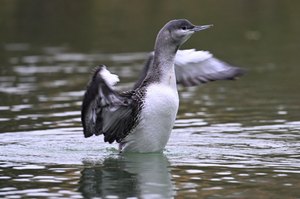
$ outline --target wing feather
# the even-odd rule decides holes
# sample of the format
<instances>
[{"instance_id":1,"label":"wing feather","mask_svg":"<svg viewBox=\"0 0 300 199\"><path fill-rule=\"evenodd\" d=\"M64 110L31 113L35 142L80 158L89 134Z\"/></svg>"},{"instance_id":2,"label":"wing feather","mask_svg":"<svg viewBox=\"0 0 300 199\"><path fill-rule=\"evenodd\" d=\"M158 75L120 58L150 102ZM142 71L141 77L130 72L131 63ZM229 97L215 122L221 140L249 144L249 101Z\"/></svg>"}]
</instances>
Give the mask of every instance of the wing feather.
<instances>
[{"instance_id":1,"label":"wing feather","mask_svg":"<svg viewBox=\"0 0 300 199\"><path fill-rule=\"evenodd\" d=\"M115 141L119 142L127 136L136 124L138 117L138 111L140 103L134 96L135 92L134 91L123 93L119 93L113 89L112 85L109 79L117 77L111 76L105 71L106 69L104 65L98 67L95 71L91 80L87 87L86 93L85 93L82 105L81 118L84 131L84 136L89 137L93 135L97 135L104 134L104 141L111 143Z\"/></svg>"},{"instance_id":2,"label":"wing feather","mask_svg":"<svg viewBox=\"0 0 300 199\"><path fill-rule=\"evenodd\" d=\"M221 80L232 80L244 74L245 72L244 70L238 67L232 66L216 58L211 54L207 51L197 51L192 49L190 50L179 50L175 58L175 70L177 83L181 84L185 86L194 86L198 85L212 81Z\"/></svg>"}]
</instances>

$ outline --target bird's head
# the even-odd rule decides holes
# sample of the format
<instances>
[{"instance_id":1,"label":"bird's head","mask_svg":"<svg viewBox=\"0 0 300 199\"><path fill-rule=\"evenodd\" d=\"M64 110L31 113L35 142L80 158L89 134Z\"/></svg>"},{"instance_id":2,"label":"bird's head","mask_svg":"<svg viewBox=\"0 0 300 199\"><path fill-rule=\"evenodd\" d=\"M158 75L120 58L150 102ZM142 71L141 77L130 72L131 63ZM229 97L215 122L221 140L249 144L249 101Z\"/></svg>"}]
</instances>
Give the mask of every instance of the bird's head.
<instances>
[{"instance_id":1,"label":"bird's head","mask_svg":"<svg viewBox=\"0 0 300 199\"><path fill-rule=\"evenodd\" d=\"M176 20L172 20L167 23L160 31L157 37L156 44L156 46L160 46L160 47L165 45L169 46L174 45L177 49L185 42L191 37L191 35L202 30L204 30L213 26L214 25L199 25L201 26L193 25L192 23L185 19L178 19Z\"/></svg>"}]
</instances>

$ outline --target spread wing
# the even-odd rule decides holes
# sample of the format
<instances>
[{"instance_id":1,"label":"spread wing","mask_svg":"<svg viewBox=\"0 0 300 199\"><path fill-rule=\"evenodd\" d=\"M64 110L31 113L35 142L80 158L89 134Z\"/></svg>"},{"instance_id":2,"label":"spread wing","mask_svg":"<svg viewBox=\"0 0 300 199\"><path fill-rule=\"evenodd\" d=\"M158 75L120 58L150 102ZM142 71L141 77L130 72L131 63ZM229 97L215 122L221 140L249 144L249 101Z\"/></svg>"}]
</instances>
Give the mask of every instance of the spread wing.
<instances>
[{"instance_id":1,"label":"spread wing","mask_svg":"<svg viewBox=\"0 0 300 199\"><path fill-rule=\"evenodd\" d=\"M82 105L81 118L85 137L89 137L93 135L97 135L104 134L104 141L111 143L115 141L119 142L127 136L136 124L138 117L137 115L139 106L134 96L134 91L125 93L119 93L113 89L113 86L118 80L117 76L112 74L102 65L97 68L96 69L90 82L87 87L86 93L85 93Z\"/></svg>"},{"instance_id":2,"label":"spread wing","mask_svg":"<svg viewBox=\"0 0 300 199\"><path fill-rule=\"evenodd\" d=\"M178 50L175 59L175 70L177 83L186 86L194 86L209 82L209 81L224 80L232 80L237 78L246 72L241 68L232 66L216 58L210 53L207 51L197 51L194 49L190 49L188 50ZM137 82L135 83L134 88L138 87L151 69L153 61L153 53L151 53Z\"/></svg>"},{"instance_id":3,"label":"spread wing","mask_svg":"<svg viewBox=\"0 0 300 199\"><path fill-rule=\"evenodd\" d=\"M207 51L197 51L193 49L188 50L179 50L175 58L175 70L177 82L185 86L194 86L211 81L222 80L232 80L237 78L246 72L241 68L232 66L216 58L211 54Z\"/></svg>"}]
</instances>

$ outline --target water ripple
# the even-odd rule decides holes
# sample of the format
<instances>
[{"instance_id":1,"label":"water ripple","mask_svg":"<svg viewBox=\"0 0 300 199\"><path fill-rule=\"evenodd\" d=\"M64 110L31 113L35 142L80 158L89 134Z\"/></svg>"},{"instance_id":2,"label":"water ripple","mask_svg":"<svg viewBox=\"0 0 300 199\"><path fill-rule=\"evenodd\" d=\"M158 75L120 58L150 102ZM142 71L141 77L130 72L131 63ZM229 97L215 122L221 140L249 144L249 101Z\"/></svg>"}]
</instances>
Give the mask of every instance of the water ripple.
<instances>
[{"instance_id":1,"label":"water ripple","mask_svg":"<svg viewBox=\"0 0 300 199\"><path fill-rule=\"evenodd\" d=\"M300 168L299 154L300 146L298 133L290 133L288 134L278 131L278 126L244 127L237 124L228 124L223 125L219 125L199 127L183 128L176 128L172 134L170 141L165 152L173 163L180 164L191 164L201 166L226 166L232 168L271 167L292 169L293 168ZM8 161L24 161L25 156L26 161L35 163L78 164L82 164L83 159L87 157L91 158L95 157L99 158L104 157L112 153L118 153L110 151L114 146L103 143L101 136L88 139L84 139L80 128L73 128L57 129L58 128L39 131L6 133L0 134L0 159ZM294 127L299 128L299 122L295 122L280 126L281 129ZM78 112L68 113L77 115ZM101 155L96 152L101 150ZM62 117L67 116L62 113Z\"/></svg>"}]
</instances>

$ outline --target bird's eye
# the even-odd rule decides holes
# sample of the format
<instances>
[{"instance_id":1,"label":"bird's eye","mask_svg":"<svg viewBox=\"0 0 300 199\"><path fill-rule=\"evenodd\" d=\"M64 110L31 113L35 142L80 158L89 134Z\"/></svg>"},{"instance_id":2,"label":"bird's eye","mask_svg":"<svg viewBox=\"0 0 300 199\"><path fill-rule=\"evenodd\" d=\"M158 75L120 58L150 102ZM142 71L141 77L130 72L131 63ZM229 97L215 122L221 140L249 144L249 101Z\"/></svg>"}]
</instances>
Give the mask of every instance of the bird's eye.
<instances>
[{"instance_id":1,"label":"bird's eye","mask_svg":"<svg viewBox=\"0 0 300 199\"><path fill-rule=\"evenodd\" d=\"M181 29L183 30L187 30L187 27L186 26L182 26Z\"/></svg>"}]
</instances>

